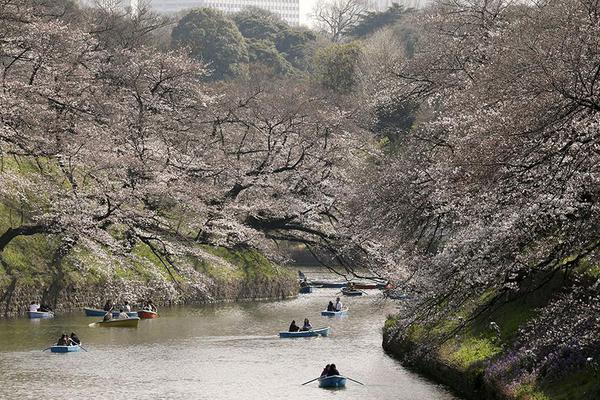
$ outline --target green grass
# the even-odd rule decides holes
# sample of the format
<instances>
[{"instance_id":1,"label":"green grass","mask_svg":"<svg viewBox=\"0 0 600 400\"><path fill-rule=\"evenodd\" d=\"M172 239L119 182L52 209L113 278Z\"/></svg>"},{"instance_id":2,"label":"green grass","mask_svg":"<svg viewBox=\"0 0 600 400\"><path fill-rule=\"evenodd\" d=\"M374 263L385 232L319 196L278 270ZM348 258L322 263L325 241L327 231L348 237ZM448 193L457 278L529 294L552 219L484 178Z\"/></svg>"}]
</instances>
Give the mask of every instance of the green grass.
<instances>
[{"instance_id":1,"label":"green grass","mask_svg":"<svg viewBox=\"0 0 600 400\"><path fill-rule=\"evenodd\" d=\"M546 396L544 399L554 400L595 399L600 399L600 371L587 370L576 371L557 381L543 382L538 389Z\"/></svg>"},{"instance_id":2,"label":"green grass","mask_svg":"<svg viewBox=\"0 0 600 400\"><path fill-rule=\"evenodd\" d=\"M490 359L501 352L502 348L495 343L493 339L487 338L477 338L471 337L462 340L455 351L450 353L448 360L464 369L470 368L473 364Z\"/></svg>"}]
</instances>

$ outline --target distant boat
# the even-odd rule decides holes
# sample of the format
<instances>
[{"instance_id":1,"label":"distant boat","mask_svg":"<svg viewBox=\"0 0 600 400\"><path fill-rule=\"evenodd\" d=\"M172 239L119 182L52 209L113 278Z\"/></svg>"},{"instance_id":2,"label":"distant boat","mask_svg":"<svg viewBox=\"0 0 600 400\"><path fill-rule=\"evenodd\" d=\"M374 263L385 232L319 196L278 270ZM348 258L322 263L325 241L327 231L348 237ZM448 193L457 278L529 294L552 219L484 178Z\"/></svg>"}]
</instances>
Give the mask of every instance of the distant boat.
<instances>
[{"instance_id":1,"label":"distant boat","mask_svg":"<svg viewBox=\"0 0 600 400\"><path fill-rule=\"evenodd\" d=\"M131 317L133 318L121 319L113 319L106 321L101 321L97 322L98 325L104 327L137 327L140 319L139 317Z\"/></svg>"},{"instance_id":2,"label":"distant boat","mask_svg":"<svg viewBox=\"0 0 600 400\"><path fill-rule=\"evenodd\" d=\"M358 283L353 283L353 287L356 289L385 289L388 284L389 283L364 283L356 282Z\"/></svg>"},{"instance_id":3,"label":"distant boat","mask_svg":"<svg viewBox=\"0 0 600 400\"><path fill-rule=\"evenodd\" d=\"M325 310L321 311L321 315L324 316L333 317L347 315L349 311L349 309L344 309L340 311L329 311Z\"/></svg>"},{"instance_id":4,"label":"distant boat","mask_svg":"<svg viewBox=\"0 0 600 400\"><path fill-rule=\"evenodd\" d=\"M345 387L346 383L346 377L339 375L333 375L331 376L321 377L318 379L319 383L319 387L324 388L340 388Z\"/></svg>"},{"instance_id":5,"label":"distant boat","mask_svg":"<svg viewBox=\"0 0 600 400\"><path fill-rule=\"evenodd\" d=\"M84 309L86 316L91 317L103 316L108 312L103 310L99 309L84 307ZM134 311L130 312L126 312L126 314L130 317L138 317L138 313ZM112 316L116 318L117 317L119 316L120 312L118 311L112 311Z\"/></svg>"},{"instance_id":6,"label":"distant boat","mask_svg":"<svg viewBox=\"0 0 600 400\"><path fill-rule=\"evenodd\" d=\"M341 288L347 285L347 282L340 282L320 281L312 281L310 282L311 286L319 286L325 288Z\"/></svg>"},{"instance_id":7,"label":"distant boat","mask_svg":"<svg viewBox=\"0 0 600 400\"><path fill-rule=\"evenodd\" d=\"M31 319L49 318L53 318L55 316L53 312L49 311L45 312L46 311L28 311L28 317Z\"/></svg>"},{"instance_id":8,"label":"distant boat","mask_svg":"<svg viewBox=\"0 0 600 400\"><path fill-rule=\"evenodd\" d=\"M304 294L312 293L313 291L313 287L309 286L303 286L305 287L300 287L299 292L299 293Z\"/></svg>"},{"instance_id":9,"label":"distant boat","mask_svg":"<svg viewBox=\"0 0 600 400\"><path fill-rule=\"evenodd\" d=\"M328 336L330 332L329 326L324 328L320 328L307 331L289 332L288 331L280 332L279 333L280 338L286 338L307 337L324 336Z\"/></svg>"},{"instance_id":10,"label":"distant boat","mask_svg":"<svg viewBox=\"0 0 600 400\"><path fill-rule=\"evenodd\" d=\"M54 345L50 347L50 351L53 353L62 353L77 352L81 349L80 344L76 344L78 345L72 345L68 346L62 345Z\"/></svg>"},{"instance_id":11,"label":"distant boat","mask_svg":"<svg viewBox=\"0 0 600 400\"><path fill-rule=\"evenodd\" d=\"M342 294L346 296L362 296L363 294L364 293L360 290L357 290L345 288L342 288Z\"/></svg>"},{"instance_id":12,"label":"distant boat","mask_svg":"<svg viewBox=\"0 0 600 400\"><path fill-rule=\"evenodd\" d=\"M159 317L159 315L157 312L145 310L138 310L138 312L137 313L139 318L144 319L154 319Z\"/></svg>"}]
</instances>

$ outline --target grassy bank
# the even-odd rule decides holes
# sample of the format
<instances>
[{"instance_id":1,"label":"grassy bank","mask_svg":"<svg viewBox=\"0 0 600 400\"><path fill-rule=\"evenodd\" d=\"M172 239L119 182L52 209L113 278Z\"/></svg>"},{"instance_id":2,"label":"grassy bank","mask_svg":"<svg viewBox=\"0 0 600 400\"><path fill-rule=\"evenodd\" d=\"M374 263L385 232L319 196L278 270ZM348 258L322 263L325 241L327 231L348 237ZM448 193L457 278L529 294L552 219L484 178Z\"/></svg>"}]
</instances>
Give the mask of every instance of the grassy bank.
<instances>
[{"instance_id":1,"label":"grassy bank","mask_svg":"<svg viewBox=\"0 0 600 400\"><path fill-rule=\"evenodd\" d=\"M469 399L549 400L588 400L600 398L600 372L594 367L579 366L566 368L562 371L553 371L540 373L522 361L513 363L512 359L527 360L527 355L515 354L516 343L520 338L520 330L536 318L540 309L575 282L585 285L596 281L597 268L583 266L571 276L567 277L561 274L531 280L516 294L506 294L490 291L481 296L474 298L457 313L431 325L415 324L407 328L400 328L400 316L390 316L384 327L384 347L407 365L431 377L448 385ZM541 279L547 283L538 288Z\"/></svg>"}]
</instances>

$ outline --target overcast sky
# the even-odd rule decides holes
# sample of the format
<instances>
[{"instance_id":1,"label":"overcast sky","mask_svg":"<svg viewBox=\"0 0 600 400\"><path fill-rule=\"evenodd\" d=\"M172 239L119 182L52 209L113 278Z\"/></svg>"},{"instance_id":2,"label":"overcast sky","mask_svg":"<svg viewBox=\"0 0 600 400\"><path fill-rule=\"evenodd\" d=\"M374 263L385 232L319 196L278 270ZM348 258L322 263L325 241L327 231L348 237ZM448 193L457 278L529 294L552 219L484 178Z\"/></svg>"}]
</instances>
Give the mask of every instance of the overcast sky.
<instances>
[{"instance_id":1,"label":"overcast sky","mask_svg":"<svg viewBox=\"0 0 600 400\"><path fill-rule=\"evenodd\" d=\"M309 25L310 14L312 13L315 3L316 5L317 0L300 0L300 20L301 24L305 25Z\"/></svg>"}]
</instances>

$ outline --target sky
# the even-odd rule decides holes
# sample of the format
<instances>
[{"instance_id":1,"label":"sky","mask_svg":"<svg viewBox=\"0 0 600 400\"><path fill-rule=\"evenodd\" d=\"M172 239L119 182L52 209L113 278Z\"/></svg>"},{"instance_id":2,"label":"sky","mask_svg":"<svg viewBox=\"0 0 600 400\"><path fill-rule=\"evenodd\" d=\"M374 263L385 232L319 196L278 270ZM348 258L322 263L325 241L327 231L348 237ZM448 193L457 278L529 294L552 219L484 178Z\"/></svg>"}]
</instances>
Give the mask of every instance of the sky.
<instances>
[{"instance_id":1,"label":"sky","mask_svg":"<svg viewBox=\"0 0 600 400\"><path fill-rule=\"evenodd\" d=\"M314 7L318 0L300 0L299 5L300 3L300 20L301 24L306 25L310 25L309 22L310 18L309 14L311 14L314 8Z\"/></svg>"}]
</instances>

